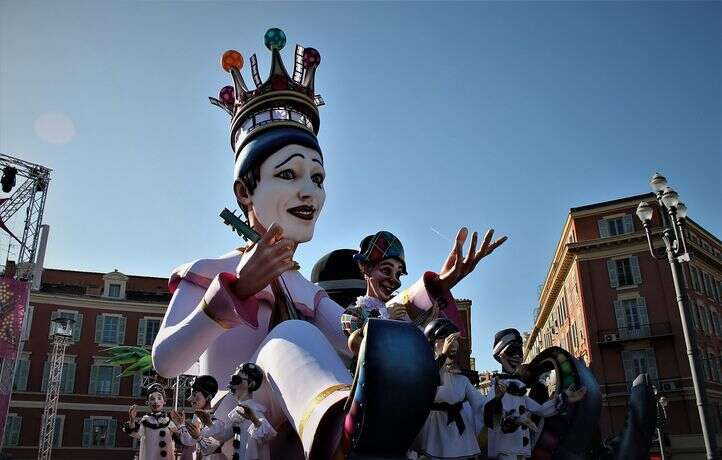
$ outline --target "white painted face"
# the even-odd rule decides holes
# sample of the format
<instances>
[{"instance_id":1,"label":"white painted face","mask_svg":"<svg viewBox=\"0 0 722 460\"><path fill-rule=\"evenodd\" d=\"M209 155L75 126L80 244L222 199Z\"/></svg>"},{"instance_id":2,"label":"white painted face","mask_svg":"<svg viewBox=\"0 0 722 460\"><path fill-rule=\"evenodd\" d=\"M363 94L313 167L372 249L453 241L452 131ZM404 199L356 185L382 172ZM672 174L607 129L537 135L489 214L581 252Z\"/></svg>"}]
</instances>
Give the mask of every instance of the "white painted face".
<instances>
[{"instance_id":1,"label":"white painted face","mask_svg":"<svg viewBox=\"0 0 722 460\"><path fill-rule=\"evenodd\" d=\"M161 410L165 404L164 397L159 392L155 392L150 394L147 401L150 408L152 412L157 412Z\"/></svg>"},{"instance_id":2,"label":"white painted face","mask_svg":"<svg viewBox=\"0 0 722 460\"><path fill-rule=\"evenodd\" d=\"M312 239L316 221L325 201L325 191L323 187L325 172L321 155L316 150L293 144L282 148L266 159L260 169L260 179L252 195L244 200L249 200L245 205L252 210L264 229L268 229L276 221L283 229L283 237L301 243Z\"/></svg>"}]
</instances>

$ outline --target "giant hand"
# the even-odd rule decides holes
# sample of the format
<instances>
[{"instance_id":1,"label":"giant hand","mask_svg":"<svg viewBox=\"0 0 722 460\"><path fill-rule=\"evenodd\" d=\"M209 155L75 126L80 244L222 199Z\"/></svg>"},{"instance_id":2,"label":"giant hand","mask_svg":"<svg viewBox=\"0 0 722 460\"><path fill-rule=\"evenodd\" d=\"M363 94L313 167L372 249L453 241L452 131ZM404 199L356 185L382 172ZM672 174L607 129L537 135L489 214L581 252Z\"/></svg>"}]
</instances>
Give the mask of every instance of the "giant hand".
<instances>
[{"instance_id":1,"label":"giant hand","mask_svg":"<svg viewBox=\"0 0 722 460\"><path fill-rule=\"evenodd\" d=\"M457 234L455 243L439 273L439 280L442 288L446 290L453 288L456 284L473 271L476 266L482 259L490 254L507 240L507 236L503 236L492 243L491 240L494 233L493 229L488 230L485 236L482 244L478 251L476 251L478 236L477 232L473 232L469 251L464 258L463 253L463 248L468 232L467 227L462 227Z\"/></svg>"},{"instance_id":2,"label":"giant hand","mask_svg":"<svg viewBox=\"0 0 722 460\"><path fill-rule=\"evenodd\" d=\"M249 250L251 254L248 260L238 272L239 282L235 283L234 291L239 299L247 299L260 291L284 272L294 268L295 264L292 259L295 242L283 237L283 228L275 222L254 246Z\"/></svg>"}]
</instances>

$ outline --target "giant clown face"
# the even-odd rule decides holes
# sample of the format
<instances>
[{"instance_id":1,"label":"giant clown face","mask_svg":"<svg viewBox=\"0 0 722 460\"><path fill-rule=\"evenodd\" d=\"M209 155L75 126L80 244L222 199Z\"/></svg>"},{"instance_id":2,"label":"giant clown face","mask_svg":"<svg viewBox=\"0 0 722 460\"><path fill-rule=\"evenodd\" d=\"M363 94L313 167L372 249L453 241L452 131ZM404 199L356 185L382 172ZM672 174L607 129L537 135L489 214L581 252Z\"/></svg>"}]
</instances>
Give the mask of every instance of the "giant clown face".
<instances>
[{"instance_id":1,"label":"giant clown face","mask_svg":"<svg viewBox=\"0 0 722 460\"><path fill-rule=\"evenodd\" d=\"M293 144L282 148L267 158L260 167L260 179L253 193L247 197L240 198L242 203L253 212L264 230L269 228L276 221L283 229L283 237L300 243L310 241L313 235L316 220L325 202L325 191L323 187L325 172L321 155L316 150Z\"/></svg>"}]
</instances>

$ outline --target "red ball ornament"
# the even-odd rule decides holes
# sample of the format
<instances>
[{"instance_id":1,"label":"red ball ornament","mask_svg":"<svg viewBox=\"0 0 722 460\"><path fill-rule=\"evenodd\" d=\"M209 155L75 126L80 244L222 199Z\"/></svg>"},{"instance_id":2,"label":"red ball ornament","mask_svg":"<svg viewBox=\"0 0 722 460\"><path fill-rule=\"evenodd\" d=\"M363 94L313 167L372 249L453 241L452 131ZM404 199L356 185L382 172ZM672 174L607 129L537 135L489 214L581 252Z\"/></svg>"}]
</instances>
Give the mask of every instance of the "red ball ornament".
<instances>
[{"instance_id":1,"label":"red ball ornament","mask_svg":"<svg viewBox=\"0 0 722 460\"><path fill-rule=\"evenodd\" d=\"M303 64L304 68L310 68L318 66L320 63L321 57L320 59L320 54L316 49L312 48L305 48L303 54Z\"/></svg>"},{"instance_id":2,"label":"red ball ornament","mask_svg":"<svg viewBox=\"0 0 722 460\"><path fill-rule=\"evenodd\" d=\"M228 73L232 67L239 70L243 67L243 63L244 63L242 55L238 51L234 50L228 50L223 54L221 62L223 69Z\"/></svg>"},{"instance_id":3,"label":"red ball ornament","mask_svg":"<svg viewBox=\"0 0 722 460\"><path fill-rule=\"evenodd\" d=\"M235 102L235 92L233 86L225 86L220 90L219 95L219 100L225 104L230 105Z\"/></svg>"}]
</instances>

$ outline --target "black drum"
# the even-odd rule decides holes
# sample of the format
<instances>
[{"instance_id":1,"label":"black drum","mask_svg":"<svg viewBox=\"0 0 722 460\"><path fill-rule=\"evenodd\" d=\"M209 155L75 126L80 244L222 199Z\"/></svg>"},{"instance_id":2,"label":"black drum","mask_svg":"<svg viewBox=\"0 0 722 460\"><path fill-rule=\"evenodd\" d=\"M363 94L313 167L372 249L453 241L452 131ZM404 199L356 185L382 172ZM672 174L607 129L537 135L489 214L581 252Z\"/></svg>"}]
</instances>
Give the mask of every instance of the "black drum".
<instances>
[{"instance_id":1,"label":"black drum","mask_svg":"<svg viewBox=\"0 0 722 460\"><path fill-rule=\"evenodd\" d=\"M440 380L432 349L421 331L411 323L370 318L360 351L350 402L349 413L354 427L350 458L354 460L382 458L387 459L402 459L427 419Z\"/></svg>"}]
</instances>

